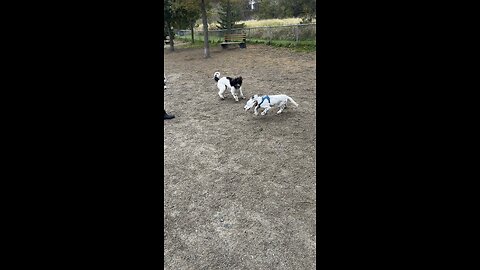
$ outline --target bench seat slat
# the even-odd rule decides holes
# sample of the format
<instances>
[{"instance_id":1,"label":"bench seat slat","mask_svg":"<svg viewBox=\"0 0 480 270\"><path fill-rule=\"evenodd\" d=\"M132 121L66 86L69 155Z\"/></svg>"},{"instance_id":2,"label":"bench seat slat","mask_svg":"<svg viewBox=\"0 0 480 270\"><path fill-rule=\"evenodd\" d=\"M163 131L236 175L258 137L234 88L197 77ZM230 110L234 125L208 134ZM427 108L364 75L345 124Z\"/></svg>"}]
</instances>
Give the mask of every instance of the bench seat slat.
<instances>
[{"instance_id":1,"label":"bench seat slat","mask_svg":"<svg viewBox=\"0 0 480 270\"><path fill-rule=\"evenodd\" d=\"M224 45L235 44L240 44L241 49L242 48L245 48L246 40L246 33L242 33L240 34L225 34L224 37L224 42L221 43L222 47L224 47Z\"/></svg>"}]
</instances>

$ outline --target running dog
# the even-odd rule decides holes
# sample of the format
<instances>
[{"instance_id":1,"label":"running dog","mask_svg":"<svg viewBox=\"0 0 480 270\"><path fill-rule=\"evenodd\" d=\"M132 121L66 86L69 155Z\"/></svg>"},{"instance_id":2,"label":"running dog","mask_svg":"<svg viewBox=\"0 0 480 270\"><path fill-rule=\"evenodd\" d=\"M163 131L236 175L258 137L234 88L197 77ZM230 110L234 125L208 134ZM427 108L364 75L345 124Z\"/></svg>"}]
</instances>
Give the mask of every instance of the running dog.
<instances>
[{"instance_id":1,"label":"running dog","mask_svg":"<svg viewBox=\"0 0 480 270\"><path fill-rule=\"evenodd\" d=\"M220 77L220 72L215 72L214 75L214 79L217 83L217 86L219 90L218 94L222 100L225 98L224 94L227 89L230 89L230 91L235 100L238 102L239 100L237 93L238 91L243 99L245 99L245 98L242 91L242 85L243 79L240 75L240 77L233 78L229 77Z\"/></svg>"},{"instance_id":2,"label":"running dog","mask_svg":"<svg viewBox=\"0 0 480 270\"><path fill-rule=\"evenodd\" d=\"M273 107L277 107L280 109L276 112L279 114L285 109L287 105L287 101L289 101L298 107L298 104L290 97L286 95L282 94L280 95L268 95L262 96L254 95L249 99L244 107L245 111L247 111L253 107L254 107L254 114L258 116L258 108L265 108L260 115L264 115Z\"/></svg>"}]
</instances>

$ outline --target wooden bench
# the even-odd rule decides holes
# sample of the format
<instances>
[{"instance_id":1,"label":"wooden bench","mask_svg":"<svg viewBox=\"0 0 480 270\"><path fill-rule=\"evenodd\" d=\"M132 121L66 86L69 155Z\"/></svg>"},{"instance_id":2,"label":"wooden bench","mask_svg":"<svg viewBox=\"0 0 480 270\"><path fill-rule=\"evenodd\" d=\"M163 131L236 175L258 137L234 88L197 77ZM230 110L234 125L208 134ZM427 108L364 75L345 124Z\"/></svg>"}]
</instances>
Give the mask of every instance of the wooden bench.
<instances>
[{"instance_id":1,"label":"wooden bench","mask_svg":"<svg viewBox=\"0 0 480 270\"><path fill-rule=\"evenodd\" d=\"M224 42L221 43L222 48L226 48L228 45L235 44L239 44L239 47L242 48L246 48L246 35L245 33L241 33L239 34L225 34L224 38Z\"/></svg>"}]
</instances>

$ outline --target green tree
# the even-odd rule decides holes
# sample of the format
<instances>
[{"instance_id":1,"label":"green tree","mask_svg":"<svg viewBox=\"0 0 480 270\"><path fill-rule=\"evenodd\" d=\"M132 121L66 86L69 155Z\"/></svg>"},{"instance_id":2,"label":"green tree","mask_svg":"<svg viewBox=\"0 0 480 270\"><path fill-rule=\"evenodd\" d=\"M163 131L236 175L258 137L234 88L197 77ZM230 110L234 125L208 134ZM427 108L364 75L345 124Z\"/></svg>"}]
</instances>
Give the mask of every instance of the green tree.
<instances>
[{"instance_id":1,"label":"green tree","mask_svg":"<svg viewBox=\"0 0 480 270\"><path fill-rule=\"evenodd\" d=\"M175 34L174 29L185 29L189 28L192 32L192 44L194 41L194 29L196 20L200 17L200 7L197 0L164 0L164 33L170 37L170 50L174 52L174 44Z\"/></svg>"},{"instance_id":2,"label":"green tree","mask_svg":"<svg viewBox=\"0 0 480 270\"><path fill-rule=\"evenodd\" d=\"M245 24L235 24L241 19L241 15L242 7L243 2L239 1L227 0L220 1L221 10L219 13L219 19L217 27L220 29L226 29L229 34L233 28L243 28Z\"/></svg>"},{"instance_id":3,"label":"green tree","mask_svg":"<svg viewBox=\"0 0 480 270\"><path fill-rule=\"evenodd\" d=\"M312 22L313 19L316 19L316 0L303 0L303 2L302 9L303 7L302 14L302 23L308 23Z\"/></svg>"},{"instance_id":4,"label":"green tree","mask_svg":"<svg viewBox=\"0 0 480 270\"><path fill-rule=\"evenodd\" d=\"M173 9L174 17L173 24L175 28L180 29L187 29L187 28L191 30L191 35L192 43L194 43L194 29L196 20L200 18L200 7L197 0L173 0Z\"/></svg>"},{"instance_id":5,"label":"green tree","mask_svg":"<svg viewBox=\"0 0 480 270\"><path fill-rule=\"evenodd\" d=\"M170 42L169 43L170 47L170 51L174 51L174 35L173 26L174 14L171 0L164 0L164 40L168 34Z\"/></svg>"},{"instance_id":6,"label":"green tree","mask_svg":"<svg viewBox=\"0 0 480 270\"><path fill-rule=\"evenodd\" d=\"M310 22L316 17L316 0L294 0L296 1L288 0L258 0L258 9L255 14L257 18L261 19L286 18L290 17L303 18L303 21Z\"/></svg>"},{"instance_id":7,"label":"green tree","mask_svg":"<svg viewBox=\"0 0 480 270\"><path fill-rule=\"evenodd\" d=\"M262 0L260 1L259 2L258 9L259 9L257 13L259 19L268 19L279 18L280 11L279 7L278 0Z\"/></svg>"},{"instance_id":8,"label":"green tree","mask_svg":"<svg viewBox=\"0 0 480 270\"><path fill-rule=\"evenodd\" d=\"M286 0L280 0L279 4L280 4L282 11L282 16L287 17L303 18L303 21L310 21L315 18L316 12L316 0L298 0L294 1Z\"/></svg>"}]
</instances>

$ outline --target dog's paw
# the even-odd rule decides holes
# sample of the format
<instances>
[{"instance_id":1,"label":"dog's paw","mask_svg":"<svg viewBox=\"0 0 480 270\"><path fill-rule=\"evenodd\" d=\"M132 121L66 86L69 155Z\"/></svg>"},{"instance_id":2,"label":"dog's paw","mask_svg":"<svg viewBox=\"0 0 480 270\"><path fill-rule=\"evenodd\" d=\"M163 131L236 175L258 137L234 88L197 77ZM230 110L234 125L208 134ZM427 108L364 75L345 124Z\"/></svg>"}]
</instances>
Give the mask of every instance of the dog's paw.
<instances>
[{"instance_id":1,"label":"dog's paw","mask_svg":"<svg viewBox=\"0 0 480 270\"><path fill-rule=\"evenodd\" d=\"M266 114L266 112L262 112L261 114L262 116Z\"/></svg>"},{"instance_id":2,"label":"dog's paw","mask_svg":"<svg viewBox=\"0 0 480 270\"><path fill-rule=\"evenodd\" d=\"M258 116L258 112L255 112L254 115Z\"/></svg>"},{"instance_id":3,"label":"dog's paw","mask_svg":"<svg viewBox=\"0 0 480 270\"><path fill-rule=\"evenodd\" d=\"M242 99L246 99L243 95L242 98Z\"/></svg>"}]
</instances>

